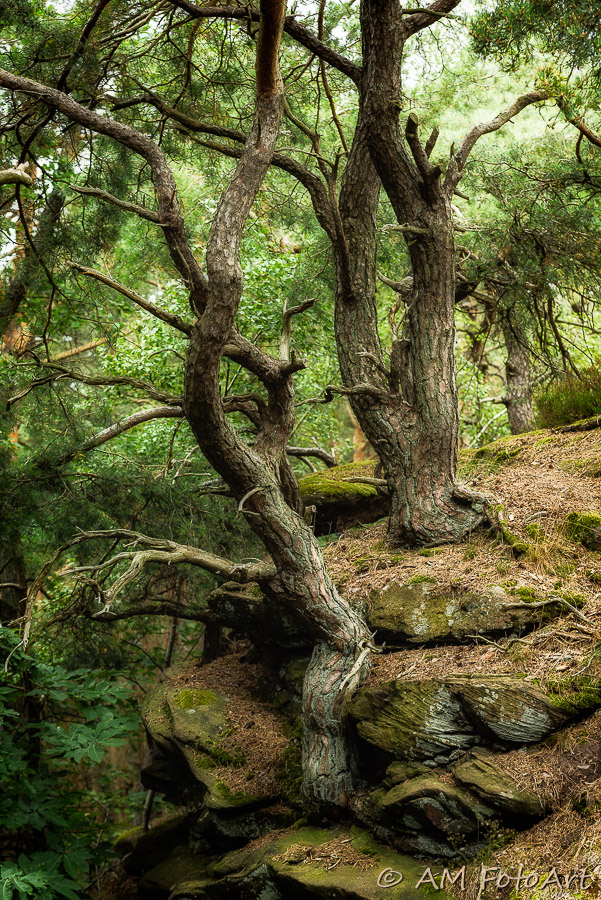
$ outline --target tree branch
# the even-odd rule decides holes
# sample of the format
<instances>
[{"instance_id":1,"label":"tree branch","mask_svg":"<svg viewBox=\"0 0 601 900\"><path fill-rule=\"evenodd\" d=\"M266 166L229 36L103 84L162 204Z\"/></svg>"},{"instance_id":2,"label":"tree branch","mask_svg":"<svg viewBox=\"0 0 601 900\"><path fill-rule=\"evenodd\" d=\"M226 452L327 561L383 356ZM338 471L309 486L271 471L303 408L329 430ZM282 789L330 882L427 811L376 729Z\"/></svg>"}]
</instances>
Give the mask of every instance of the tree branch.
<instances>
[{"instance_id":1,"label":"tree branch","mask_svg":"<svg viewBox=\"0 0 601 900\"><path fill-rule=\"evenodd\" d=\"M156 224L161 224L157 213L127 201L124 201L107 192L101 190L70 184L69 188L83 195L92 196L110 203L120 208L134 213L140 217L150 221Z\"/></svg>"},{"instance_id":2,"label":"tree branch","mask_svg":"<svg viewBox=\"0 0 601 900\"><path fill-rule=\"evenodd\" d=\"M16 167L0 170L0 185L11 184L18 184L28 186L32 186L33 182L33 177L23 170L26 164L22 164Z\"/></svg>"},{"instance_id":3,"label":"tree branch","mask_svg":"<svg viewBox=\"0 0 601 900\"><path fill-rule=\"evenodd\" d=\"M288 15L284 21L284 32L317 57L349 77L355 84L359 84L361 76L361 67L321 41L307 28L297 21L293 15ZM224 18L258 22L260 18L258 11L251 9L247 6L242 7L230 6L198 6L186 0L171 0L174 6L184 10L193 18Z\"/></svg>"},{"instance_id":4,"label":"tree branch","mask_svg":"<svg viewBox=\"0 0 601 900\"><path fill-rule=\"evenodd\" d=\"M470 153L478 139L484 135L498 130L520 112L531 104L549 99L551 95L546 91L533 91L518 98L513 104L490 121L473 127L467 135L459 149L451 159L444 184L445 189L449 195L454 191L461 177L465 164Z\"/></svg>"},{"instance_id":5,"label":"tree branch","mask_svg":"<svg viewBox=\"0 0 601 900\"><path fill-rule=\"evenodd\" d=\"M458 18L450 15L451 11L458 6L461 0L437 0L428 7L411 10L405 10L400 13L403 15L408 15L408 19L404 22L404 33L407 38L426 28L445 17Z\"/></svg>"},{"instance_id":6,"label":"tree branch","mask_svg":"<svg viewBox=\"0 0 601 900\"><path fill-rule=\"evenodd\" d=\"M140 155L149 164L158 200L158 216L174 266L190 290L191 304L201 310L206 299L207 281L195 258L185 233L184 223L177 198L177 185L165 154L150 138L133 128L98 114L78 103L65 93L22 76L0 69L0 86L33 97L61 113L84 128L109 137Z\"/></svg>"},{"instance_id":7,"label":"tree branch","mask_svg":"<svg viewBox=\"0 0 601 900\"><path fill-rule=\"evenodd\" d=\"M61 456L57 463L58 467L63 465L80 455L96 448L140 424L153 420L163 418L184 418L184 413L182 407L174 406L167 406L142 410L127 417L99 432L79 447L71 450Z\"/></svg>"},{"instance_id":8,"label":"tree branch","mask_svg":"<svg viewBox=\"0 0 601 900\"><path fill-rule=\"evenodd\" d=\"M279 350L279 358L280 362L285 363L290 362L290 348L292 320L293 316L303 312L315 304L317 298L310 298L298 305L284 311Z\"/></svg>"},{"instance_id":9,"label":"tree branch","mask_svg":"<svg viewBox=\"0 0 601 900\"><path fill-rule=\"evenodd\" d=\"M26 396L37 387L60 380L70 380L94 386L117 386L122 385L131 387L137 390L141 390L151 399L171 405L181 405L182 398L160 390L150 383L142 380L124 376L88 376L68 369L50 361L36 361L38 366L52 370L49 374L31 382L28 387L12 397L7 402L7 409Z\"/></svg>"},{"instance_id":10,"label":"tree branch","mask_svg":"<svg viewBox=\"0 0 601 900\"><path fill-rule=\"evenodd\" d=\"M557 104L567 121L578 129L581 135L587 138L590 143L597 147L601 147L601 137L594 132L584 121L584 116L573 115L564 97L555 98Z\"/></svg>"},{"instance_id":11,"label":"tree branch","mask_svg":"<svg viewBox=\"0 0 601 900\"><path fill-rule=\"evenodd\" d=\"M335 457L322 448L318 447L297 447L287 446L286 451L287 455L298 458L311 457L319 459L325 463L328 468L334 467L338 464Z\"/></svg>"},{"instance_id":12,"label":"tree branch","mask_svg":"<svg viewBox=\"0 0 601 900\"><path fill-rule=\"evenodd\" d=\"M104 284L131 300L139 306L157 318L168 324L187 335L191 333L192 325L188 323L179 316L171 313L159 307L150 301L144 298L131 289L125 286L101 272L84 266L77 263L72 263L71 267L87 277L91 277Z\"/></svg>"}]
</instances>

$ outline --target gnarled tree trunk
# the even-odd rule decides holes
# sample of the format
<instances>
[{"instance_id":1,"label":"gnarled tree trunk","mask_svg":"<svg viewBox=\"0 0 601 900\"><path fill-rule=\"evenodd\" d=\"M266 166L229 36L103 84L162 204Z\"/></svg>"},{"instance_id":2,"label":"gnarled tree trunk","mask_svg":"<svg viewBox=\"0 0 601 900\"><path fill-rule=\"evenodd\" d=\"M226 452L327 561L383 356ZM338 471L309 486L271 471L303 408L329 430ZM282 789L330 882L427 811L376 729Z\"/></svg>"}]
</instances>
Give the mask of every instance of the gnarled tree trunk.
<instances>
[{"instance_id":1,"label":"gnarled tree trunk","mask_svg":"<svg viewBox=\"0 0 601 900\"><path fill-rule=\"evenodd\" d=\"M282 487L282 470L287 465L285 453L294 422L293 371L300 366L289 359L287 351L277 361L251 346L234 330L234 320L242 292L242 275L239 260L239 246L248 212L272 159L284 109L284 93L277 59L285 5L281 0L261 3L262 15L257 51L257 93L255 119L238 166L220 202L207 245L208 288L200 316L192 332L186 366L184 410L203 453L232 490L249 525L262 540L275 565L278 574L267 587L272 596L295 610L317 641L303 688L303 759L304 793L310 805L319 810L346 805L356 773L345 722L345 700L367 673L370 634L362 619L340 596L329 578L318 543L296 510L286 500ZM226 417L219 386L220 360L229 342L229 356L238 356L262 380L270 399L261 414L259 434L252 448L243 443Z\"/></svg>"}]
</instances>

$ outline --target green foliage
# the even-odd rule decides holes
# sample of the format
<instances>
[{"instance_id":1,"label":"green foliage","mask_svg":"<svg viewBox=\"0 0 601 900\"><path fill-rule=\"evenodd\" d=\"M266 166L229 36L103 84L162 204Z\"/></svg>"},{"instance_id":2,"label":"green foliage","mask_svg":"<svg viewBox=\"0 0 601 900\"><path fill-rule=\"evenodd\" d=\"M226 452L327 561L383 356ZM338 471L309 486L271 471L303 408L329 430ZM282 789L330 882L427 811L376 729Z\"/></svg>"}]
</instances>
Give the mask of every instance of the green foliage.
<instances>
[{"instance_id":1,"label":"green foliage","mask_svg":"<svg viewBox=\"0 0 601 900\"><path fill-rule=\"evenodd\" d=\"M601 371L600 364L601 360L597 360L595 364L581 371L579 378L571 372L536 395L536 402L538 413L537 419L539 427L554 427L571 424L576 421L601 414Z\"/></svg>"},{"instance_id":2,"label":"green foliage","mask_svg":"<svg viewBox=\"0 0 601 900\"><path fill-rule=\"evenodd\" d=\"M128 741L138 729L138 717L128 708L129 690L117 681L113 673L86 669L71 671L41 661L19 650L16 636L8 629L0 628L0 654L3 659L10 656L0 693L0 778L3 788L0 798L0 844L5 862L0 868L1 898L34 896L39 900L51 900L62 897L79 900L88 883L90 866L101 864L110 853L110 830L102 814L103 798L86 789L87 773L102 761L107 748L120 746Z\"/></svg>"},{"instance_id":3,"label":"green foliage","mask_svg":"<svg viewBox=\"0 0 601 900\"><path fill-rule=\"evenodd\" d=\"M471 23L471 31L477 51L485 55L491 54L516 63L523 63L525 55L536 46L558 55L570 65L581 67L589 64L593 65L594 74L598 77L601 54L601 17L598 0L515 0L498 0L493 7L479 13Z\"/></svg>"}]
</instances>

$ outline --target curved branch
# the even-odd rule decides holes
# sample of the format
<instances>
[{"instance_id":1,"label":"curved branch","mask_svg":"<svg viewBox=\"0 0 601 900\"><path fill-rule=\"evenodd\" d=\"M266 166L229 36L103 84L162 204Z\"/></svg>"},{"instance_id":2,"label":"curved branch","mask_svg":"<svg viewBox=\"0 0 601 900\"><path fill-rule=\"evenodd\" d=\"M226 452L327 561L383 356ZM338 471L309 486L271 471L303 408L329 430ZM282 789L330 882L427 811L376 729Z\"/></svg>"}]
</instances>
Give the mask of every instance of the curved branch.
<instances>
[{"instance_id":1,"label":"curved branch","mask_svg":"<svg viewBox=\"0 0 601 900\"><path fill-rule=\"evenodd\" d=\"M478 139L484 135L498 130L508 122L516 115L531 104L549 99L551 95L546 91L532 91L518 98L513 104L490 121L473 127L466 136L459 149L451 159L444 184L446 190L449 195L456 187L460 179L468 157Z\"/></svg>"},{"instance_id":2,"label":"curved branch","mask_svg":"<svg viewBox=\"0 0 601 900\"><path fill-rule=\"evenodd\" d=\"M56 465L60 466L74 459L79 455L94 449L142 423L156 419L169 418L184 418L183 408L176 406L167 406L143 410L133 414L108 427L95 435L79 447L71 450L61 456Z\"/></svg>"},{"instance_id":3,"label":"curved branch","mask_svg":"<svg viewBox=\"0 0 601 900\"><path fill-rule=\"evenodd\" d=\"M144 298L136 292L113 279L103 273L76 263L72 263L71 267L85 276L93 278L125 296L154 316L187 335L191 333L192 329L192 325L188 323L179 316L171 313L159 307L150 301Z\"/></svg>"},{"instance_id":4,"label":"curved branch","mask_svg":"<svg viewBox=\"0 0 601 900\"><path fill-rule=\"evenodd\" d=\"M461 0L437 0L428 7L402 11L402 15L406 15L410 17L404 22L404 32L406 37L412 36L425 28L430 26L442 18L449 17L450 12L458 6Z\"/></svg>"},{"instance_id":5,"label":"curved branch","mask_svg":"<svg viewBox=\"0 0 601 900\"><path fill-rule=\"evenodd\" d=\"M150 221L156 224L160 224L160 220L157 213L130 202L124 201L105 191L71 184L69 188L83 195L90 196L103 200L127 211L133 212L140 217Z\"/></svg>"},{"instance_id":6,"label":"curved branch","mask_svg":"<svg viewBox=\"0 0 601 900\"><path fill-rule=\"evenodd\" d=\"M38 366L51 369L49 374L33 381L28 387L12 397L7 402L7 408L25 397L35 388L56 381L66 379L79 382L93 386L128 386L142 391L151 399L168 404L181 404L182 398L167 393L158 389L149 382L125 376L88 376L68 369L50 361L43 362L38 360Z\"/></svg>"},{"instance_id":7,"label":"curved branch","mask_svg":"<svg viewBox=\"0 0 601 900\"><path fill-rule=\"evenodd\" d=\"M361 67L353 62L324 43L306 27L297 21L294 15L288 15L284 21L284 32L307 49L317 57L349 77L355 84L359 84L361 77ZM174 6L184 10L193 18L220 18L235 19L245 21L259 22L260 18L259 12L246 6L242 7L229 6L198 6L188 0L171 0Z\"/></svg>"},{"instance_id":8,"label":"curved branch","mask_svg":"<svg viewBox=\"0 0 601 900\"><path fill-rule=\"evenodd\" d=\"M19 184L27 186L32 186L33 182L32 176L25 172L22 166L0 170L0 185L11 184Z\"/></svg>"},{"instance_id":9,"label":"curved branch","mask_svg":"<svg viewBox=\"0 0 601 900\"><path fill-rule=\"evenodd\" d=\"M319 459L325 463L328 468L334 467L338 464L335 457L322 448L318 447L298 447L288 446L286 449L286 455L299 458L311 457Z\"/></svg>"},{"instance_id":10,"label":"curved branch","mask_svg":"<svg viewBox=\"0 0 601 900\"><path fill-rule=\"evenodd\" d=\"M158 216L174 266L190 289L191 301L196 308L202 308L206 298L207 284L206 279L196 260L185 233L184 223L177 198L177 185L166 156L160 148L147 136L131 127L96 113L78 103L64 92L0 68L0 86L32 97L61 113L84 128L111 138L141 156L149 164L158 199Z\"/></svg>"}]
</instances>

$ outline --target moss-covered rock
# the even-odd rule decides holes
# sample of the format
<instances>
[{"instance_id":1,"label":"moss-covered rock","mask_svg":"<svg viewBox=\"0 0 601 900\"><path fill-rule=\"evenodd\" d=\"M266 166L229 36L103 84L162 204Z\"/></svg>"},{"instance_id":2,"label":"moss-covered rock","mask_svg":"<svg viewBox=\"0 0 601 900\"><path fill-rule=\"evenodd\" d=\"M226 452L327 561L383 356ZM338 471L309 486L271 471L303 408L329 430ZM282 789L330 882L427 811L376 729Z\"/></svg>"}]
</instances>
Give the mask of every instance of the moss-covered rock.
<instances>
[{"instance_id":1,"label":"moss-covered rock","mask_svg":"<svg viewBox=\"0 0 601 900\"><path fill-rule=\"evenodd\" d=\"M397 900L412 900L416 895L415 886L423 876L427 864L392 851L377 842L366 832L358 828L333 830L313 828L302 828L281 837L255 851L240 851L227 857L213 869L214 883L206 888L206 897L228 900L250 900L260 896L269 900L302 900L310 898L323 898L329 900L374 900L393 897ZM403 875L403 880L393 888L378 885L379 876L386 870ZM332 840L341 842L338 847L347 847L359 857L346 861L343 855L337 863L336 850L332 850ZM420 897L436 896L443 898L448 895L426 883L418 889ZM257 892L257 884L261 884L261 891ZM354 864L364 860L363 866Z\"/></svg>"},{"instance_id":2,"label":"moss-covered rock","mask_svg":"<svg viewBox=\"0 0 601 900\"><path fill-rule=\"evenodd\" d=\"M143 782L147 787L158 790L176 802L187 802L200 799L210 809L236 808L253 805L266 799L243 792L233 793L211 770L224 765L240 766L244 761L220 746L220 741L229 731L226 712L229 700L223 695L214 691L179 688L169 684L160 684L147 693L143 701L141 712L151 748L151 760L142 771Z\"/></svg>"},{"instance_id":3,"label":"moss-covered rock","mask_svg":"<svg viewBox=\"0 0 601 900\"><path fill-rule=\"evenodd\" d=\"M404 584L393 581L380 590L372 591L370 607L367 617L370 627L376 631L379 638L390 644L439 642L443 643L467 641L475 634L492 636L515 631L523 632L562 612L560 605L532 609L517 606L501 586L488 586L476 591L460 593L442 585L423 580L419 582Z\"/></svg>"},{"instance_id":4,"label":"moss-covered rock","mask_svg":"<svg viewBox=\"0 0 601 900\"><path fill-rule=\"evenodd\" d=\"M365 461L365 462L345 464L327 469L299 479L299 487L302 500L307 508L314 507L313 523L317 536L339 531L354 524L372 522L389 514L390 508L390 496L376 486L351 479L374 478L376 460Z\"/></svg>"},{"instance_id":5,"label":"moss-covered rock","mask_svg":"<svg viewBox=\"0 0 601 900\"><path fill-rule=\"evenodd\" d=\"M601 515L591 511L587 512L571 512L566 519L564 528L567 537L582 544L586 547L593 550L601 550Z\"/></svg>"},{"instance_id":6,"label":"moss-covered rock","mask_svg":"<svg viewBox=\"0 0 601 900\"><path fill-rule=\"evenodd\" d=\"M497 809L515 816L538 817L544 813L544 806L538 795L520 789L512 777L495 763L494 755L476 748L468 757L453 768L454 777L475 792L487 803Z\"/></svg>"},{"instance_id":7,"label":"moss-covered rock","mask_svg":"<svg viewBox=\"0 0 601 900\"><path fill-rule=\"evenodd\" d=\"M537 742L564 724L570 717L569 713L556 707L541 690L516 677L491 676L474 678L458 676L442 680L412 681L399 680L361 689L351 703L350 710L360 736L371 744L401 759L424 761L430 764L443 764L457 758L466 750L479 743L518 745Z\"/></svg>"},{"instance_id":8,"label":"moss-covered rock","mask_svg":"<svg viewBox=\"0 0 601 900\"><path fill-rule=\"evenodd\" d=\"M186 845L189 828L192 822L192 818L189 813L180 813L166 817L160 821L149 830L145 831L140 827L132 829L119 836L115 844L115 849L124 859L126 871L132 874L138 874L152 868L172 854L177 847Z\"/></svg>"}]
</instances>

